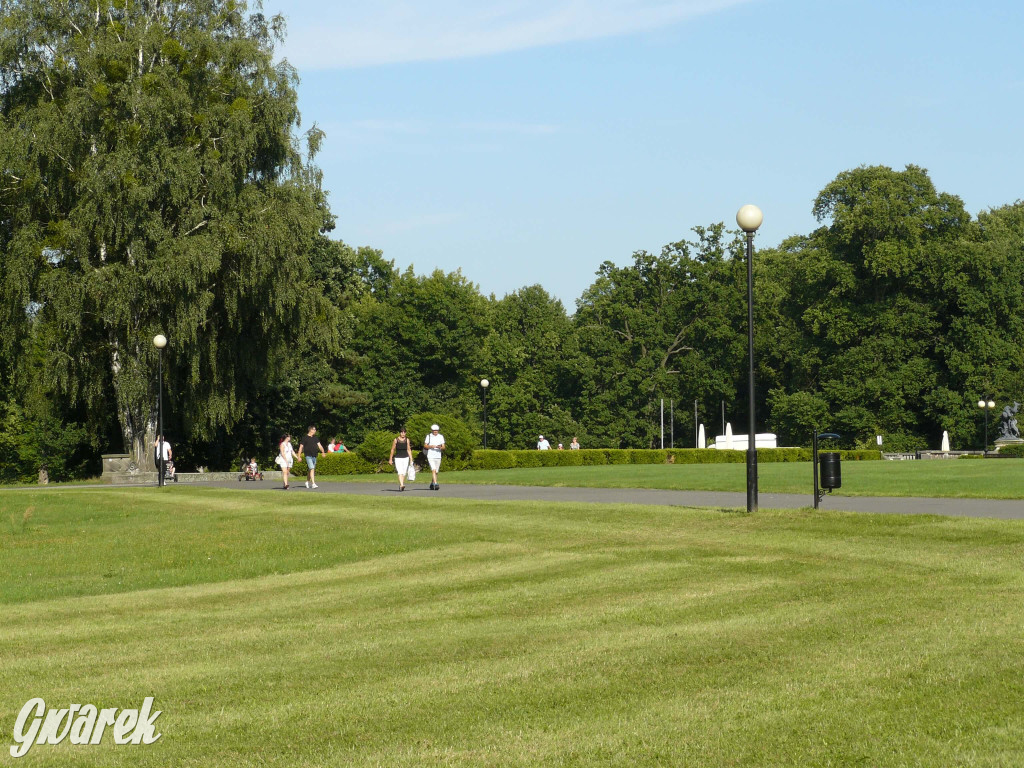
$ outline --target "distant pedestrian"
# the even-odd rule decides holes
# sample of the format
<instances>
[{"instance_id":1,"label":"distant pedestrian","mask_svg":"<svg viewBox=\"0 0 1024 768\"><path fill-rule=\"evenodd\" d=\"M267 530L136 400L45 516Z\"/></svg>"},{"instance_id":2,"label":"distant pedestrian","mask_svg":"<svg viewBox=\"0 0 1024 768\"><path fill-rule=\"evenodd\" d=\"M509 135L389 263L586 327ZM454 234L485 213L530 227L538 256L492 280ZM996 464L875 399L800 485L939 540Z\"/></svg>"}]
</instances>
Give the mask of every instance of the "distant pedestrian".
<instances>
[{"instance_id":1,"label":"distant pedestrian","mask_svg":"<svg viewBox=\"0 0 1024 768\"><path fill-rule=\"evenodd\" d=\"M437 481L439 468L441 463L442 453L446 448L445 440L439 431L439 425L433 424L431 427L431 433L427 435L424 441L423 447L426 452L428 463L430 467L432 475L432 481L430 485L430 490L439 490L439 485Z\"/></svg>"},{"instance_id":2,"label":"distant pedestrian","mask_svg":"<svg viewBox=\"0 0 1024 768\"><path fill-rule=\"evenodd\" d=\"M174 466L172 458L173 454L170 443L162 436L158 436L154 444L158 472L163 471L166 478L170 478L177 483ZM163 459L163 466L161 466L161 456Z\"/></svg>"},{"instance_id":3,"label":"distant pedestrian","mask_svg":"<svg viewBox=\"0 0 1024 768\"><path fill-rule=\"evenodd\" d=\"M292 467L294 462L295 450L291 442L291 437L290 433L286 433L282 438L279 444L279 454L274 461L281 467L284 491L289 489L289 472Z\"/></svg>"},{"instance_id":4,"label":"distant pedestrian","mask_svg":"<svg viewBox=\"0 0 1024 768\"><path fill-rule=\"evenodd\" d=\"M569 450L580 450L580 445L576 437L574 436L569 446Z\"/></svg>"},{"instance_id":5,"label":"distant pedestrian","mask_svg":"<svg viewBox=\"0 0 1024 768\"><path fill-rule=\"evenodd\" d=\"M539 435L537 446L537 450L550 450L551 447L549 441L545 439L543 435Z\"/></svg>"},{"instance_id":6,"label":"distant pedestrian","mask_svg":"<svg viewBox=\"0 0 1024 768\"><path fill-rule=\"evenodd\" d=\"M562 443L558 443L557 446L557 450L560 451L564 450L564 447Z\"/></svg>"},{"instance_id":7,"label":"distant pedestrian","mask_svg":"<svg viewBox=\"0 0 1024 768\"><path fill-rule=\"evenodd\" d=\"M308 427L307 435L300 440L298 455L300 459L305 455L307 466L307 480L304 487L314 489L319 488L315 482L315 470L318 457L325 453L324 448L316 436L316 427L312 425Z\"/></svg>"},{"instance_id":8,"label":"distant pedestrian","mask_svg":"<svg viewBox=\"0 0 1024 768\"><path fill-rule=\"evenodd\" d=\"M398 476L399 490L404 492L406 478L412 457L412 452L411 443L407 435L406 429L402 426L398 435L393 441L388 462L395 467Z\"/></svg>"}]
</instances>

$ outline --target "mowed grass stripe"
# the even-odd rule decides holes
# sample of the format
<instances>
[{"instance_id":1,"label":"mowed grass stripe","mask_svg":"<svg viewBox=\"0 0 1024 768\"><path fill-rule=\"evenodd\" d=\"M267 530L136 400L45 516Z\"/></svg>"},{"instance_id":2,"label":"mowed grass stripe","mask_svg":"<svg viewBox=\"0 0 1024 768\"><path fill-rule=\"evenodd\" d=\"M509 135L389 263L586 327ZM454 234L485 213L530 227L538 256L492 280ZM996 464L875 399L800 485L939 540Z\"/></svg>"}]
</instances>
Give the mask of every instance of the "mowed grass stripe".
<instances>
[{"instance_id":1,"label":"mowed grass stripe","mask_svg":"<svg viewBox=\"0 0 1024 768\"><path fill-rule=\"evenodd\" d=\"M165 737L153 747L88 751L39 746L30 754L39 764L174 765L311 765L1011 765L1022 743L1021 698L1023 525L993 521L767 512L757 517L669 508L594 508L548 505L405 502L383 506L360 498L261 505L224 511L206 491L207 513L173 518L187 543L203 539L202 527L227 533L223 562L256 549L269 561L261 574L216 580L204 564L192 584L67 598L43 590L7 608L0 636L0 723L7 732L14 712L31 696L125 707L156 694ZM305 528L311 552L325 557L340 540L348 547L342 561L282 574L280 566L295 562L286 536L279 551L266 543L281 525L302 526L304 517L332 524ZM153 532L124 517L123 545ZM195 551L167 534L163 546L179 559ZM249 539L228 523L241 516ZM334 529L349 531L338 541L326 535Z\"/></svg>"},{"instance_id":2,"label":"mowed grass stripe","mask_svg":"<svg viewBox=\"0 0 1024 768\"><path fill-rule=\"evenodd\" d=\"M834 493L841 496L867 496L1024 499L1024 459L958 459L954 460L891 461L846 461L841 464L842 487ZM743 493L746 487L744 463L727 464L623 465L531 468L442 472L443 483L569 487L646 488L669 490L721 491ZM813 476L810 462L762 463L758 465L759 492L766 493L812 494ZM381 481L387 476L375 475L363 479Z\"/></svg>"}]
</instances>

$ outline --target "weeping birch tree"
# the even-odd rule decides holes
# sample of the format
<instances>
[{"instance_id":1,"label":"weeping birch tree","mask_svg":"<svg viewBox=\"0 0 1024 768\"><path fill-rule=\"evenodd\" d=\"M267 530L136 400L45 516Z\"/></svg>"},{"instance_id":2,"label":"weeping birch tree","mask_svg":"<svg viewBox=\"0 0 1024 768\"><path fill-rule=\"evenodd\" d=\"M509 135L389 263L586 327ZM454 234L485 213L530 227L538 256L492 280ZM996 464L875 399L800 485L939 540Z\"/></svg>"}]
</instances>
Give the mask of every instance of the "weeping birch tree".
<instances>
[{"instance_id":1,"label":"weeping birch tree","mask_svg":"<svg viewBox=\"0 0 1024 768\"><path fill-rule=\"evenodd\" d=\"M284 362L284 343L299 339L330 350L338 346L334 310L312 282L309 253L317 235L333 225L313 159L322 136L315 127L300 137L295 72L286 62L274 64L273 45L283 37L283 20L251 13L244 2L225 0L2 0L0 18L0 253L0 353L17 360L30 333L48 349L47 384L89 409L98 420L115 407L126 447L141 462L154 427L156 352L151 341L158 332L167 335L165 392L174 411L195 437L232 425L243 415L250 395L262 389Z\"/></svg>"}]
</instances>

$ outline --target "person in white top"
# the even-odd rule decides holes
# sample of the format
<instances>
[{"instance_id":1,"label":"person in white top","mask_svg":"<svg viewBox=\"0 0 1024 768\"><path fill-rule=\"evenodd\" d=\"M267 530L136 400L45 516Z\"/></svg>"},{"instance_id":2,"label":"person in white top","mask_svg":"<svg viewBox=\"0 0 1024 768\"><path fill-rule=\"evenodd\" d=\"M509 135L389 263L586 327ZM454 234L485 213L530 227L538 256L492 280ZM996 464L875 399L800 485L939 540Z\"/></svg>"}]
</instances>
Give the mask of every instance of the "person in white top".
<instances>
[{"instance_id":1,"label":"person in white top","mask_svg":"<svg viewBox=\"0 0 1024 768\"><path fill-rule=\"evenodd\" d=\"M537 446L537 450L549 450L551 447L549 441L545 439L543 435L539 435Z\"/></svg>"},{"instance_id":2,"label":"person in white top","mask_svg":"<svg viewBox=\"0 0 1024 768\"><path fill-rule=\"evenodd\" d=\"M289 472L293 465L296 452L292 443L290 433L286 433L279 444L279 454L275 461L281 469L283 482L283 490L289 490Z\"/></svg>"},{"instance_id":3,"label":"person in white top","mask_svg":"<svg viewBox=\"0 0 1024 768\"><path fill-rule=\"evenodd\" d=\"M156 452L157 470L159 473L163 468L166 477L170 477L177 483L174 466L172 459L172 450L169 442L162 436L158 436L154 446ZM162 456L165 467L161 468L160 462Z\"/></svg>"},{"instance_id":4,"label":"person in white top","mask_svg":"<svg viewBox=\"0 0 1024 768\"><path fill-rule=\"evenodd\" d=\"M443 451L446 450L445 439L439 432L439 425L433 424L431 427L431 432L426 436L423 446L432 475L432 481L430 485L430 490L439 490L439 485L437 482L437 477L441 461Z\"/></svg>"}]
</instances>

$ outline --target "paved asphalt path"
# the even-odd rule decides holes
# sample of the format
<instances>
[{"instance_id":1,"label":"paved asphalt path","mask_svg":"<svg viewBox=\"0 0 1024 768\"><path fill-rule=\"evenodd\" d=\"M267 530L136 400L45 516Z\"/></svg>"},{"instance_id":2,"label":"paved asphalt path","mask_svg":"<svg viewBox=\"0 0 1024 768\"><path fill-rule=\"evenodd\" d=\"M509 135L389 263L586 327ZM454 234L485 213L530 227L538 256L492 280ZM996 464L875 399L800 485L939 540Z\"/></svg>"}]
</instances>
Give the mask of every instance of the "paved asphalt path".
<instances>
[{"instance_id":1,"label":"paved asphalt path","mask_svg":"<svg viewBox=\"0 0 1024 768\"><path fill-rule=\"evenodd\" d=\"M429 491L426 484L409 483L403 497L453 498L489 501L542 501L572 503L641 504L746 509L746 491L732 492L681 491L635 488L579 488L499 485L443 484L438 492ZM1011 519L1024 519L1024 500L1004 500L892 497L850 497L826 495L820 509L890 514L930 514L948 516ZM375 483L322 480L318 489L306 489L301 481L292 483L289 494L327 493L378 496L399 495L396 483ZM813 506L812 495L761 493L758 505L763 508L797 508ZM279 481L266 480L262 482L221 481L201 484L205 487L219 487L250 491L262 490L283 493Z\"/></svg>"}]
</instances>

